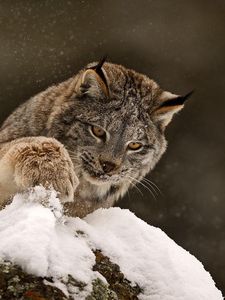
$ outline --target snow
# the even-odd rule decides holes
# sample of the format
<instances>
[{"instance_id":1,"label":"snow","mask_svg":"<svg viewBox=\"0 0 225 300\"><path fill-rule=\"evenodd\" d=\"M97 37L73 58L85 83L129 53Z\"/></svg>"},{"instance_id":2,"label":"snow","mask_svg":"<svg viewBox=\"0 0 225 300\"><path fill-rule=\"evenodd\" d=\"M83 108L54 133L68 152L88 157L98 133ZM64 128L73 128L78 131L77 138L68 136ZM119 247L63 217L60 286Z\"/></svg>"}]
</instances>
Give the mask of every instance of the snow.
<instances>
[{"instance_id":1,"label":"snow","mask_svg":"<svg viewBox=\"0 0 225 300\"><path fill-rule=\"evenodd\" d=\"M98 277L104 279L99 273L91 270L96 261L92 249L100 249L114 263L119 265L126 278L143 289L143 293L139 295L139 299L164 300L173 300L177 299L184 300L219 300L223 299L221 292L217 289L209 273L205 271L203 265L192 255L179 246L161 230L145 223L128 210L123 210L119 208L100 209L82 219L65 217L55 191L47 191L40 187L36 187L32 190L22 194L18 194L14 197L13 202L0 212L0 257L18 264L29 273L39 276L54 278L55 285L59 287L67 294L66 286L62 284L62 277L65 282L67 277L70 273L74 278L87 284L83 292L74 291L74 299L84 299L91 292L91 282Z\"/></svg>"}]
</instances>

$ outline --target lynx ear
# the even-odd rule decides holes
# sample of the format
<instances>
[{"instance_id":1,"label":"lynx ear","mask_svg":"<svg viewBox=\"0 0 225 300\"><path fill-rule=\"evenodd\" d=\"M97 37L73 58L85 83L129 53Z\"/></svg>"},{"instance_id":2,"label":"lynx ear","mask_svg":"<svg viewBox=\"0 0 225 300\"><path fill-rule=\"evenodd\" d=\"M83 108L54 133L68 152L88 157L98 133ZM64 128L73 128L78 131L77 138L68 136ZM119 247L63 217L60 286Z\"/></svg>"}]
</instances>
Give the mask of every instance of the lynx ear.
<instances>
[{"instance_id":1,"label":"lynx ear","mask_svg":"<svg viewBox=\"0 0 225 300\"><path fill-rule=\"evenodd\" d=\"M91 96L99 98L103 98L108 97L109 93L106 77L102 68L104 61L105 60L101 60L99 63L85 70L82 74L78 80L78 82L76 88L82 95L87 94Z\"/></svg>"},{"instance_id":2,"label":"lynx ear","mask_svg":"<svg viewBox=\"0 0 225 300\"><path fill-rule=\"evenodd\" d=\"M164 91L161 95L159 99L160 102L159 102L157 106L153 112L153 116L154 120L160 124L161 129L165 129L165 128L169 123L172 119L173 115L182 109L184 106L185 101L192 95L193 91L190 92L184 96L182 96L176 95L166 91Z\"/></svg>"}]
</instances>

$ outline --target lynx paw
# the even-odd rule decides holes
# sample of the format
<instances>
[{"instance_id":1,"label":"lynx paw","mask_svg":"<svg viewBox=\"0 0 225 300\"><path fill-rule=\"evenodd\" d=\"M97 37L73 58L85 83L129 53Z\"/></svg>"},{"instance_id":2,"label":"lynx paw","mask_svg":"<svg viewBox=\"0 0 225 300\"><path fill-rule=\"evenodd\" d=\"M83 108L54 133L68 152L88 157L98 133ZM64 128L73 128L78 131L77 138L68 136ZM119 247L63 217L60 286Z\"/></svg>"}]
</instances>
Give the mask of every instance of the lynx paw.
<instances>
[{"instance_id":1,"label":"lynx paw","mask_svg":"<svg viewBox=\"0 0 225 300\"><path fill-rule=\"evenodd\" d=\"M74 199L74 192L78 184L78 180L75 174L72 161L71 160L68 153L62 144L56 140L51 138L38 138L35 142L29 143L24 143L20 145L16 145L8 154L8 158L14 166L14 179L19 191L37 185L42 185L47 188L53 187L59 194L60 199L64 202L73 201Z\"/></svg>"}]
</instances>

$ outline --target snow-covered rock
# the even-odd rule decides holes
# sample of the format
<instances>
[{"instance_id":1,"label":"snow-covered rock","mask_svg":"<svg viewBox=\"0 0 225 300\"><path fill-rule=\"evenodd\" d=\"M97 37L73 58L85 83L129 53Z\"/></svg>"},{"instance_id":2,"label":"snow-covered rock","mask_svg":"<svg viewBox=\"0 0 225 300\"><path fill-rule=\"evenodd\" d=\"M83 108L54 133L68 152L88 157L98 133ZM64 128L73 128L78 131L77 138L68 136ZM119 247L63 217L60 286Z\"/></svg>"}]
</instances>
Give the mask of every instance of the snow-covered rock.
<instances>
[{"instance_id":1,"label":"snow-covered rock","mask_svg":"<svg viewBox=\"0 0 225 300\"><path fill-rule=\"evenodd\" d=\"M19 266L26 272L37 276L53 278L53 283L47 283L59 287L66 296L71 296L75 299L85 299L91 292L93 282L99 279L106 284L106 279L97 271L92 270L96 259L94 251L99 249L103 255L109 258L112 263L117 264L127 280L134 286L139 286L141 291L137 299L166 300L173 300L177 299L184 300L223 300L222 294L216 287L210 275L196 258L179 246L161 230L145 223L128 210L123 210L119 208L100 209L89 215L85 219L67 217L63 215L61 206L54 191L47 191L40 187L36 187L31 191L21 194L17 194L10 205L0 212L0 258L5 261L10 261ZM76 288L68 290L68 275L77 281L83 283L82 289ZM45 203L44 207L40 202Z\"/></svg>"}]
</instances>

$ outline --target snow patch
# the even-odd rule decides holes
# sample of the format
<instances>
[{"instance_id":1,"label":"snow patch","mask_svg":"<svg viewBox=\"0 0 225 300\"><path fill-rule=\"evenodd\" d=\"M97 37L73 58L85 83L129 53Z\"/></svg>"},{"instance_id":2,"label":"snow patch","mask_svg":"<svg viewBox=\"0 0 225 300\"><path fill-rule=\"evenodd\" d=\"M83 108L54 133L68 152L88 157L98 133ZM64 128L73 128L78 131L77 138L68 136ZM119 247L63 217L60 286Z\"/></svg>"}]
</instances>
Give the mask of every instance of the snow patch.
<instances>
[{"instance_id":1,"label":"snow patch","mask_svg":"<svg viewBox=\"0 0 225 300\"><path fill-rule=\"evenodd\" d=\"M37 187L27 193L17 194L10 205L0 212L0 258L11 261L19 265L27 272L38 276L53 277L56 285L66 293L66 288L63 284L62 278L66 279L69 273L73 278L88 284L83 292L74 291L74 299L84 299L91 291L92 281L98 277L103 278L98 272L94 272L92 268L95 263L95 256L91 250L99 249L114 263L119 265L126 278L143 289L143 293L139 295L139 299L164 300L206 300L210 299L217 300L223 300L221 292L217 289L209 273L205 271L202 264L192 255L179 246L161 230L145 223L128 210L123 210L119 208L100 209L83 219L64 217L56 192L48 191L41 187ZM75 297L79 294L79 298Z\"/></svg>"}]
</instances>

